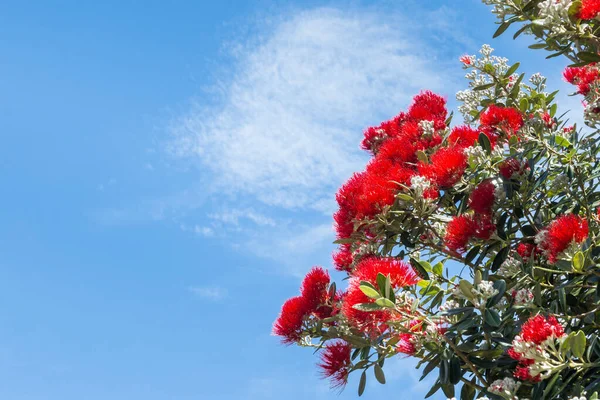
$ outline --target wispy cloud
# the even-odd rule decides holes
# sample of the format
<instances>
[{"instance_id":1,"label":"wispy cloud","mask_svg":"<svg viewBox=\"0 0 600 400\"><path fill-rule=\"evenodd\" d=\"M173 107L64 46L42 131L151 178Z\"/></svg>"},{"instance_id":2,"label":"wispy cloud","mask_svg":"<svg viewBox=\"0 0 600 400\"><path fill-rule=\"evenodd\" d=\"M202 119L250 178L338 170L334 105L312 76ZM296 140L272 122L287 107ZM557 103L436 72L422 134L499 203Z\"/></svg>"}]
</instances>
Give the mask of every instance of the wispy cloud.
<instances>
[{"instance_id":1,"label":"wispy cloud","mask_svg":"<svg viewBox=\"0 0 600 400\"><path fill-rule=\"evenodd\" d=\"M255 198L263 203L289 209L301 208L331 211L334 189L354 171L361 169L366 158L356 147L363 128L395 114L410 101L412 95L424 88L448 90L448 77L440 74L440 59L432 63L436 53L419 38L419 31L411 21L399 14L385 14L369 11L356 12L331 9L318 9L299 13L269 26L259 42L243 43L235 45L235 73L230 79L217 83L220 95L211 106L198 102L184 115L174 120L170 130L173 138L168 148L172 155L199 161L223 190Z\"/></svg>"},{"instance_id":2,"label":"wispy cloud","mask_svg":"<svg viewBox=\"0 0 600 400\"><path fill-rule=\"evenodd\" d=\"M239 226L240 224L240 220L247 220L259 226L275 226L276 222L275 220L250 208L246 209L238 209L232 208L216 213L207 214L209 218L216 222L230 225Z\"/></svg>"},{"instance_id":3,"label":"wispy cloud","mask_svg":"<svg viewBox=\"0 0 600 400\"><path fill-rule=\"evenodd\" d=\"M213 301L218 301L222 300L227 297L228 294L226 289L216 286L193 286L188 288L189 292L198 297L206 299Z\"/></svg>"}]
</instances>

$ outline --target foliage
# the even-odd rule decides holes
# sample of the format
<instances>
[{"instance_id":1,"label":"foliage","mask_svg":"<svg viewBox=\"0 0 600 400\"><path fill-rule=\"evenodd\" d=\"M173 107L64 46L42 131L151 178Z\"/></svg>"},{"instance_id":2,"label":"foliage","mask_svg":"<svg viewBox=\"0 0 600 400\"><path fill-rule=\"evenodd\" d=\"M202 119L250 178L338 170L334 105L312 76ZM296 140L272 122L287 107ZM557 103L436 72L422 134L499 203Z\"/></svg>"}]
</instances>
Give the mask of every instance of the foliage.
<instances>
[{"instance_id":1,"label":"foliage","mask_svg":"<svg viewBox=\"0 0 600 400\"><path fill-rule=\"evenodd\" d=\"M443 97L427 91L417 95L407 111L365 132L362 147L373 155L365 170L352 176L336 196L340 208L334 216L340 249L334 255L334 267L348 274L348 288L339 291L325 270L315 267L302 282L301 295L287 301L273 329L285 342L315 348L322 353L321 369L335 387L344 386L350 373L361 373L358 392L363 394L369 369L380 383L385 383L384 363L387 358L406 355L417 358L424 377L437 371L437 378L427 397L441 389L447 397L509 399L550 399L597 398L600 390L600 341L597 330L600 323L600 219L597 211L600 204L598 152L600 148L597 130L586 134L557 115L556 92L546 92L546 79L537 74L528 78L518 72L519 65L493 55L491 47L483 45L479 56L460 57L470 86L457 94L465 124L452 127ZM564 74L586 101L585 123L595 128L598 114L598 38L600 2L560 0L485 0L500 18L499 35L515 22L525 23L515 34L532 33L538 42L530 47L553 51L550 56L565 55L575 64Z\"/></svg>"}]
</instances>

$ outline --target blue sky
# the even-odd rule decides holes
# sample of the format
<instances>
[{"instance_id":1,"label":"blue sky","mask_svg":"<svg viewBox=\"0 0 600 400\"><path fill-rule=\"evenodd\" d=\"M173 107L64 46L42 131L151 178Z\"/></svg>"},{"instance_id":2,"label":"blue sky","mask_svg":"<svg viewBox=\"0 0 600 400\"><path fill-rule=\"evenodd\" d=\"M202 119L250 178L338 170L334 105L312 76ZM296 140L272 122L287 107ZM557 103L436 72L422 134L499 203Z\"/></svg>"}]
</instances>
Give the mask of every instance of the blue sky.
<instances>
[{"instance_id":1,"label":"blue sky","mask_svg":"<svg viewBox=\"0 0 600 400\"><path fill-rule=\"evenodd\" d=\"M275 1L257 0L218 2L104 1L4 2L0 9L0 108L2 204L0 218L0 398L15 400L146 399L355 399L355 378L339 396L318 378L311 350L280 346L269 330L283 300L296 294L301 275L316 263L330 268L331 218L335 188L367 160L357 147L363 128L397 114L420 89L433 89L447 96L452 106L454 93L465 85L457 56L475 53L481 44L490 43L499 54L522 62L525 72L541 72L554 80L549 87L567 89L559 79L564 60L543 61L544 54L527 50L528 39L491 38L495 28L490 10L476 0L446 1ZM388 386L383 387L371 380L364 399L375 399L385 393L396 398L421 398L428 389L407 359L387 363ZM570 108L578 102L562 93Z\"/></svg>"}]
</instances>

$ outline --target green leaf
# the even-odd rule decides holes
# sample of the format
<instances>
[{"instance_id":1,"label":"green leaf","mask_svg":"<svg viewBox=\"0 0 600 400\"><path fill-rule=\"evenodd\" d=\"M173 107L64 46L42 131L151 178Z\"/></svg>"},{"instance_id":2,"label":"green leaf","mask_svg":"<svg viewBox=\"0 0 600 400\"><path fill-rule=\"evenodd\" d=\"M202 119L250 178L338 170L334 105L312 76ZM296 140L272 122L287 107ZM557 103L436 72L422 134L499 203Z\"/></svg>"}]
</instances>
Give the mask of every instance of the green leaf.
<instances>
[{"instance_id":1,"label":"green leaf","mask_svg":"<svg viewBox=\"0 0 600 400\"><path fill-rule=\"evenodd\" d=\"M418 160L423 162L424 163L428 163L428 157L426 153L421 150L419 150L416 152L417 158Z\"/></svg>"},{"instance_id":2,"label":"green leaf","mask_svg":"<svg viewBox=\"0 0 600 400\"><path fill-rule=\"evenodd\" d=\"M375 364L374 367L374 373L376 378L379 383L384 384L386 383L385 375L383 370L379 364Z\"/></svg>"},{"instance_id":3,"label":"green leaf","mask_svg":"<svg viewBox=\"0 0 600 400\"><path fill-rule=\"evenodd\" d=\"M355 309L361 311L369 312L381 310L381 306L375 303L360 303L358 304L353 305L354 310Z\"/></svg>"},{"instance_id":4,"label":"green leaf","mask_svg":"<svg viewBox=\"0 0 600 400\"><path fill-rule=\"evenodd\" d=\"M449 382L454 385L459 383L461 379L462 376L460 363L459 359L455 356L450 360L449 371Z\"/></svg>"},{"instance_id":5,"label":"green leaf","mask_svg":"<svg viewBox=\"0 0 600 400\"><path fill-rule=\"evenodd\" d=\"M600 61L600 55L592 52L587 52L583 51L585 52L580 52L575 56L581 60L585 62L596 62Z\"/></svg>"},{"instance_id":6,"label":"green leaf","mask_svg":"<svg viewBox=\"0 0 600 400\"><path fill-rule=\"evenodd\" d=\"M527 47L531 48L529 49L542 49L546 47L547 46L546 43L535 43L537 44L533 44ZM535 21L534 22L535 24Z\"/></svg>"},{"instance_id":7,"label":"green leaf","mask_svg":"<svg viewBox=\"0 0 600 400\"><path fill-rule=\"evenodd\" d=\"M486 309L484 313L484 319L486 323L492 327L499 327L501 323L501 320L499 315L498 312L492 309Z\"/></svg>"},{"instance_id":8,"label":"green leaf","mask_svg":"<svg viewBox=\"0 0 600 400\"><path fill-rule=\"evenodd\" d=\"M489 83L487 84L481 85L473 88L474 91L480 91L485 90L491 88L495 86L495 83Z\"/></svg>"},{"instance_id":9,"label":"green leaf","mask_svg":"<svg viewBox=\"0 0 600 400\"><path fill-rule=\"evenodd\" d=\"M449 369L450 365L448 360L443 359L440 364L439 369L439 381L443 384L445 384L449 382Z\"/></svg>"},{"instance_id":10,"label":"green leaf","mask_svg":"<svg viewBox=\"0 0 600 400\"><path fill-rule=\"evenodd\" d=\"M469 264L476 258L478 254L481 249L481 246L475 246L469 251L465 257L465 264Z\"/></svg>"},{"instance_id":11,"label":"green leaf","mask_svg":"<svg viewBox=\"0 0 600 400\"><path fill-rule=\"evenodd\" d=\"M489 139L487 135L483 133L480 133L478 140L478 141L480 145L487 153L487 154L491 154L492 149L490 140Z\"/></svg>"},{"instance_id":12,"label":"green leaf","mask_svg":"<svg viewBox=\"0 0 600 400\"><path fill-rule=\"evenodd\" d=\"M573 257L572 261L572 265L574 270L579 272L583 271L584 268L585 258L584 254L580 251L578 251Z\"/></svg>"},{"instance_id":13,"label":"green leaf","mask_svg":"<svg viewBox=\"0 0 600 400\"><path fill-rule=\"evenodd\" d=\"M567 313L567 309L566 294L564 287L562 287L557 290L558 295L558 299L561 310L565 313Z\"/></svg>"},{"instance_id":14,"label":"green leaf","mask_svg":"<svg viewBox=\"0 0 600 400\"><path fill-rule=\"evenodd\" d=\"M524 97L524 98L521 99L519 103L519 107L520 111L524 113L528 111L529 107L529 103L528 99Z\"/></svg>"},{"instance_id":15,"label":"green leaf","mask_svg":"<svg viewBox=\"0 0 600 400\"><path fill-rule=\"evenodd\" d=\"M526 30L531 26L531 24L527 24L522 27L513 35L513 39L515 39Z\"/></svg>"},{"instance_id":16,"label":"green leaf","mask_svg":"<svg viewBox=\"0 0 600 400\"><path fill-rule=\"evenodd\" d=\"M419 261L411 257L410 262L413 268L418 275L424 280L430 280L429 275L425 268L421 265Z\"/></svg>"},{"instance_id":17,"label":"green leaf","mask_svg":"<svg viewBox=\"0 0 600 400\"><path fill-rule=\"evenodd\" d=\"M476 391L475 390L472 386L465 384L464 384L461 390L460 400L474 400L475 398ZM474 379L472 382L474 383Z\"/></svg>"},{"instance_id":18,"label":"green leaf","mask_svg":"<svg viewBox=\"0 0 600 400\"><path fill-rule=\"evenodd\" d=\"M388 299L383 297L376 300L375 303L376 304L382 307L389 308L393 308L395 307L395 303L394 303Z\"/></svg>"},{"instance_id":19,"label":"green leaf","mask_svg":"<svg viewBox=\"0 0 600 400\"><path fill-rule=\"evenodd\" d=\"M506 246L499 251L494 258L491 268L491 272L496 272L507 258L510 250L510 246Z\"/></svg>"},{"instance_id":20,"label":"green leaf","mask_svg":"<svg viewBox=\"0 0 600 400\"><path fill-rule=\"evenodd\" d=\"M543 398L550 398L549 396L551 393L553 387L557 380L560 376L561 375L557 373L548 383L543 393Z\"/></svg>"},{"instance_id":21,"label":"green leaf","mask_svg":"<svg viewBox=\"0 0 600 400\"><path fill-rule=\"evenodd\" d=\"M507 72L505 73L505 77L509 77L510 76L514 73L515 73L518 68L519 68L520 64L521 63L517 62L509 68Z\"/></svg>"},{"instance_id":22,"label":"green leaf","mask_svg":"<svg viewBox=\"0 0 600 400\"><path fill-rule=\"evenodd\" d=\"M569 140L564 137L560 135L555 135L554 137L555 143L559 146L564 148L568 148L572 146L572 145Z\"/></svg>"},{"instance_id":23,"label":"green leaf","mask_svg":"<svg viewBox=\"0 0 600 400\"><path fill-rule=\"evenodd\" d=\"M571 348L571 341L569 337L566 337L560 342L559 351L562 356L565 357L568 352Z\"/></svg>"},{"instance_id":24,"label":"green leaf","mask_svg":"<svg viewBox=\"0 0 600 400\"><path fill-rule=\"evenodd\" d=\"M358 389L358 395L361 396L364 392L366 385L366 371L363 371L360 378Z\"/></svg>"},{"instance_id":25,"label":"green leaf","mask_svg":"<svg viewBox=\"0 0 600 400\"><path fill-rule=\"evenodd\" d=\"M442 386L442 390L447 397L450 398L454 398L455 393L455 389L453 384L447 383L449 384L443 384Z\"/></svg>"},{"instance_id":26,"label":"green leaf","mask_svg":"<svg viewBox=\"0 0 600 400\"><path fill-rule=\"evenodd\" d=\"M571 334L570 339L569 337L572 352L574 356L580 359L582 358L586 348L586 343L587 339L583 331L579 331L575 334Z\"/></svg>"},{"instance_id":27,"label":"green leaf","mask_svg":"<svg viewBox=\"0 0 600 400\"><path fill-rule=\"evenodd\" d=\"M462 279L459 283L459 288L463 295L469 299L473 298L472 288L473 290L473 286L469 281Z\"/></svg>"},{"instance_id":28,"label":"green leaf","mask_svg":"<svg viewBox=\"0 0 600 400\"><path fill-rule=\"evenodd\" d=\"M438 391L441 387L441 384L438 380L431 388L425 396L424 398L426 399L430 397Z\"/></svg>"},{"instance_id":29,"label":"green leaf","mask_svg":"<svg viewBox=\"0 0 600 400\"><path fill-rule=\"evenodd\" d=\"M379 289L379 292L383 294L385 293L386 283L387 277L381 273L378 273L376 279L377 285Z\"/></svg>"},{"instance_id":30,"label":"green leaf","mask_svg":"<svg viewBox=\"0 0 600 400\"><path fill-rule=\"evenodd\" d=\"M493 38L495 38L499 36L507 30L508 28L514 21L506 21L502 23L501 23L499 27L493 35Z\"/></svg>"},{"instance_id":31,"label":"green leaf","mask_svg":"<svg viewBox=\"0 0 600 400\"><path fill-rule=\"evenodd\" d=\"M443 276L443 264L440 262L433 266L433 273L438 276Z\"/></svg>"},{"instance_id":32,"label":"green leaf","mask_svg":"<svg viewBox=\"0 0 600 400\"><path fill-rule=\"evenodd\" d=\"M381 297L381 295L372 285L364 283L361 282L359 288L364 294L370 298L375 299L377 299Z\"/></svg>"},{"instance_id":33,"label":"green leaf","mask_svg":"<svg viewBox=\"0 0 600 400\"><path fill-rule=\"evenodd\" d=\"M408 194L404 193L397 193L396 196L399 199L403 201L410 202L414 201L413 197Z\"/></svg>"}]
</instances>

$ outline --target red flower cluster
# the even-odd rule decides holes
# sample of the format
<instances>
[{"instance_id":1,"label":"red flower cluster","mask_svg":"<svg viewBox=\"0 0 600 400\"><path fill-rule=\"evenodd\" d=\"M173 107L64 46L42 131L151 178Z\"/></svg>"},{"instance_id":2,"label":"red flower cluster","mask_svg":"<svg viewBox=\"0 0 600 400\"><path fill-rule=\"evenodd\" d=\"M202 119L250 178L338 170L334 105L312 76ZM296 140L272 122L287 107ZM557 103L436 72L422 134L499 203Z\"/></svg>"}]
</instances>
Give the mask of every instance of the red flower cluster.
<instances>
[{"instance_id":1,"label":"red flower cluster","mask_svg":"<svg viewBox=\"0 0 600 400\"><path fill-rule=\"evenodd\" d=\"M322 371L322 376L325 378L330 378L332 388L336 388L346 386L348 375L350 371L351 363L351 346L347 342L341 341L327 345L321 355L321 361L318 365Z\"/></svg>"},{"instance_id":2,"label":"red flower cluster","mask_svg":"<svg viewBox=\"0 0 600 400\"><path fill-rule=\"evenodd\" d=\"M584 20L590 20L596 18L600 12L600 0L582 0L582 4L580 9L577 14L577 17Z\"/></svg>"},{"instance_id":3,"label":"red flower cluster","mask_svg":"<svg viewBox=\"0 0 600 400\"><path fill-rule=\"evenodd\" d=\"M516 251L522 259L526 260L530 258L532 254L537 253L537 250L535 245L531 243L520 243L517 247Z\"/></svg>"},{"instance_id":4,"label":"red flower cluster","mask_svg":"<svg viewBox=\"0 0 600 400\"><path fill-rule=\"evenodd\" d=\"M289 299L283 304L280 315L275 322L273 328L273 334L282 337L282 342L286 344L291 344L296 342L301 338L302 326L306 317L310 315L314 315L320 318L325 318L330 316L333 311L332 307L325 304L327 300L330 280L329 273L320 267L314 267L305 277L301 285L301 295Z\"/></svg>"},{"instance_id":5,"label":"red flower cluster","mask_svg":"<svg viewBox=\"0 0 600 400\"><path fill-rule=\"evenodd\" d=\"M478 141L481 132L480 130L476 130L468 126L458 126L453 128L448 138L448 142L452 145L458 147L466 148L474 146ZM494 144L493 139L496 139L492 136L486 134L492 143L492 145Z\"/></svg>"},{"instance_id":6,"label":"red flower cluster","mask_svg":"<svg viewBox=\"0 0 600 400\"><path fill-rule=\"evenodd\" d=\"M489 135L498 137L503 133L508 137L515 135L518 130L523 126L523 118L521 113L518 109L511 107L504 107L495 105L491 105L480 117L480 122L484 131Z\"/></svg>"},{"instance_id":7,"label":"red flower cluster","mask_svg":"<svg viewBox=\"0 0 600 400\"><path fill-rule=\"evenodd\" d=\"M581 243L588 237L589 231L587 220L578 216L572 214L568 214L560 217L552 222L544 233L544 240L539 244L540 250L544 251L550 263L556 262L559 255L564 251L573 243Z\"/></svg>"},{"instance_id":8,"label":"red flower cluster","mask_svg":"<svg viewBox=\"0 0 600 400\"><path fill-rule=\"evenodd\" d=\"M364 171L353 175L339 190L336 197L339 208L334 216L337 238L348 239L354 233L357 222L370 219L395 203L396 195L403 187L399 185L410 186L411 178L419 174L431 180L431 187L423 195L428 198L438 198L440 189L449 188L460 179L467 165L467 161L462 148L474 144L474 139L456 130L454 138L462 144L446 148L437 148L443 142L440 132L446 129L447 112L445 98L428 91L415 96L407 112L402 113L377 127L368 128L361 146L375 155ZM334 264L337 269L350 272L353 261L352 244L345 244L334 255ZM430 163L417 162L417 151L431 152Z\"/></svg>"},{"instance_id":9,"label":"red flower cluster","mask_svg":"<svg viewBox=\"0 0 600 400\"><path fill-rule=\"evenodd\" d=\"M526 355L517 351L521 349L535 348L540 346L543 342L550 338L557 339L565 335L562 325L552 316L547 318L540 315L536 315L524 323L521 329L521 334L516 336L513 342L513 346L508 352L509 356L519 362L514 374L515 377L521 380L536 382L540 380L540 375L532 376L530 369L531 365L535 364L536 360L530 358ZM538 352L541 353L541 347Z\"/></svg>"},{"instance_id":10,"label":"red flower cluster","mask_svg":"<svg viewBox=\"0 0 600 400\"><path fill-rule=\"evenodd\" d=\"M442 189L451 187L458 182L464 173L467 166L467 158L462 148L458 147L449 147L440 149L431 156L430 163L426 163L420 162L418 166L418 171L420 175L427 178L437 187Z\"/></svg>"},{"instance_id":11,"label":"red flower cluster","mask_svg":"<svg viewBox=\"0 0 600 400\"><path fill-rule=\"evenodd\" d=\"M500 163L499 166L500 175L507 180L511 179L515 174L521 175L524 174L527 169L529 169L529 165L526 163L513 158L509 158Z\"/></svg>"},{"instance_id":12,"label":"red flower cluster","mask_svg":"<svg viewBox=\"0 0 600 400\"><path fill-rule=\"evenodd\" d=\"M369 312L358 310L353 307L358 304L369 303L373 303L374 300L365 295L360 289L360 282L366 281L377 287L376 277L380 273L389 276L392 288L396 289L414 284L418 282L419 278L411 266L405 262L392 258L388 258L368 257L360 261L355 268L348 290L343 300L342 307L342 312L346 317L350 323L362 331L373 336L378 336L387 329L386 322L393 318L392 314L388 311L384 310Z\"/></svg>"},{"instance_id":13,"label":"red flower cluster","mask_svg":"<svg viewBox=\"0 0 600 400\"><path fill-rule=\"evenodd\" d=\"M469 206L474 212L474 214L466 214L455 217L448 223L444 240L447 247L451 250L459 252L465 251L468 243L472 238L477 238L485 240L489 238L496 229L492 219L492 209L494 204L496 187L490 180L485 180L474 189L469 198Z\"/></svg>"},{"instance_id":14,"label":"red flower cluster","mask_svg":"<svg viewBox=\"0 0 600 400\"><path fill-rule=\"evenodd\" d=\"M496 228L491 219L491 215L478 215L478 216L463 214L464 215L454 217L448 224L444 241L447 247L451 250L459 252L464 252L469 241L473 238L488 240Z\"/></svg>"},{"instance_id":15,"label":"red flower cluster","mask_svg":"<svg viewBox=\"0 0 600 400\"><path fill-rule=\"evenodd\" d=\"M596 68L596 63L592 63L582 67L567 67L563 73L565 80L570 83L577 86L579 94L586 95L590 92L590 88L591 84L599 78L599 74Z\"/></svg>"},{"instance_id":16,"label":"red flower cluster","mask_svg":"<svg viewBox=\"0 0 600 400\"><path fill-rule=\"evenodd\" d=\"M496 187L490 180L486 180L477 186L473 191L470 196L469 201L469 207L477 213L482 214L490 215L494 204Z\"/></svg>"}]
</instances>

